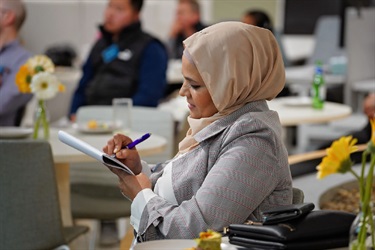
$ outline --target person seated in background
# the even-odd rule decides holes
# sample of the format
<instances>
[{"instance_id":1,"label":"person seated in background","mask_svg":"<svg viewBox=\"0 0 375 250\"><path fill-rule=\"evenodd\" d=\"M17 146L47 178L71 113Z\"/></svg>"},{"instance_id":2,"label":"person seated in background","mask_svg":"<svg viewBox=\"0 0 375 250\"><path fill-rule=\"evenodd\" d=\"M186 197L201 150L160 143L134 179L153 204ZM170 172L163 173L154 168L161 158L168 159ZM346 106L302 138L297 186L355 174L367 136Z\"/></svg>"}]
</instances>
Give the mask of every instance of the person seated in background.
<instances>
[{"instance_id":1,"label":"person seated in background","mask_svg":"<svg viewBox=\"0 0 375 250\"><path fill-rule=\"evenodd\" d=\"M160 41L148 34L142 31L141 27L140 16L143 0L109 0L104 15L104 24L100 27L101 37L95 44L91 50L87 60L83 67L83 75L73 97L70 112L70 118L74 121L76 112L80 106L89 105L111 105L112 99L121 97L128 98L133 98L133 105L156 107L163 96L166 83L166 72L168 60L167 52L164 46Z\"/></svg>"},{"instance_id":2,"label":"person seated in background","mask_svg":"<svg viewBox=\"0 0 375 250\"><path fill-rule=\"evenodd\" d=\"M375 92L373 93L369 93L365 99L363 103L363 111L366 116L370 119L374 117L375 117ZM353 137L358 139L358 144L363 144L368 142L371 137L371 125L369 121L368 121L366 126L361 130L353 132ZM361 161L356 161L359 162Z\"/></svg>"},{"instance_id":3,"label":"person seated in background","mask_svg":"<svg viewBox=\"0 0 375 250\"><path fill-rule=\"evenodd\" d=\"M284 66L288 66L290 65L289 61L286 57L283 45L282 45L280 33L276 31L273 27L272 22L270 18L267 14L267 13L260 10L247 10L249 11L245 12L242 18L242 22L264 28L269 30L273 33L277 40L281 51L284 63Z\"/></svg>"},{"instance_id":4,"label":"person seated in background","mask_svg":"<svg viewBox=\"0 0 375 250\"><path fill-rule=\"evenodd\" d=\"M169 51L170 58L175 59L181 59L184 48L182 43L186 38L190 36L194 33L201 30L206 27L200 22L200 8L199 3L195 0L179 0L177 8L176 16L170 31L168 43Z\"/></svg>"},{"instance_id":5,"label":"person seated in background","mask_svg":"<svg viewBox=\"0 0 375 250\"><path fill-rule=\"evenodd\" d=\"M104 13L104 23L99 28L102 35L94 45L90 52L86 62L83 66L83 75L75 92L72 100L70 112L70 119L75 122L75 115L79 107L86 105L112 105L112 98L132 98L134 105L156 107L164 94L164 89L166 85L166 72L168 60L167 50L161 42L149 34L142 31L141 27L140 14L143 4L143 0L109 0ZM111 245L118 242L116 225L114 221L102 222L101 226L100 245Z\"/></svg>"},{"instance_id":6,"label":"person seated in background","mask_svg":"<svg viewBox=\"0 0 375 250\"><path fill-rule=\"evenodd\" d=\"M120 149L130 143L131 139L121 134L114 135L102 149L108 154L115 153L117 158L125 164L134 172L135 176L110 168L119 177L121 193L132 201L130 221L138 235L137 240L146 241L160 239L190 239L198 237L199 233L208 229L220 230L232 223L243 223L247 220L261 220L260 212L273 207L292 204L292 185L288 162L288 155L282 139L282 129L277 112L269 110L266 101L275 98L285 84L285 73L281 55L274 37L270 31L238 22L223 22L211 26L192 35L183 42L185 48L182 59L182 73L185 79L179 94L186 98L190 113L188 120L190 127L185 138L179 143L179 153L171 160L155 166L151 172L146 163L141 161L136 149Z\"/></svg>"},{"instance_id":7,"label":"person seated in background","mask_svg":"<svg viewBox=\"0 0 375 250\"><path fill-rule=\"evenodd\" d=\"M0 126L19 126L21 121L24 109L28 101L32 98L32 94L28 94L20 93L15 83L15 77L20 67L32 55L20 43L18 36L18 34L26 18L26 10L22 0L0 0L0 80Z\"/></svg>"},{"instance_id":8,"label":"person seated in background","mask_svg":"<svg viewBox=\"0 0 375 250\"><path fill-rule=\"evenodd\" d=\"M271 20L268 15L264 12L259 10L249 10L244 14L242 18L242 22L252 25L264 28L270 30L272 33L273 31L273 26Z\"/></svg>"}]
</instances>

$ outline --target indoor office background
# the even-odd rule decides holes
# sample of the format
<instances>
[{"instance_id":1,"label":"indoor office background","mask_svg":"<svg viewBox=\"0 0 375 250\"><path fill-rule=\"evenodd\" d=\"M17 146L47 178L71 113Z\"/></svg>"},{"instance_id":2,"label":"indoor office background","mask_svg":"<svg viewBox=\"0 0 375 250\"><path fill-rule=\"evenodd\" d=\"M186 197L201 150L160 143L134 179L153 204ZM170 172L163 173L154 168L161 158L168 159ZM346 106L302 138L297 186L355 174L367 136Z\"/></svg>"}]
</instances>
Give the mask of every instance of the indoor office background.
<instances>
[{"instance_id":1,"label":"indoor office background","mask_svg":"<svg viewBox=\"0 0 375 250\"><path fill-rule=\"evenodd\" d=\"M46 48L55 44L67 43L73 45L82 54L95 39L97 30L96 27L102 20L103 12L107 0L25 0L29 15L21 33L23 39L26 47L35 53L42 53ZM207 24L211 24L219 21L240 20L245 11L249 9L256 9L263 10L270 16L274 26L280 31L284 30L288 34L312 34L317 17L321 15L332 14L339 14L341 9L341 0L335 0L327 1L321 0L317 1L303 0L300 1L292 0L200 0L202 21ZM171 0L146 0L142 15L142 21L144 29L164 41L167 39L169 29L174 17L174 11L171 11L177 6L177 1ZM308 9L310 11L299 11Z\"/></svg>"},{"instance_id":2,"label":"indoor office background","mask_svg":"<svg viewBox=\"0 0 375 250\"><path fill-rule=\"evenodd\" d=\"M49 47L61 44L69 44L77 51L79 56L77 64L84 58L91 45L95 40L97 32L97 26L101 21L107 0L25 0L29 14L26 22L22 29L21 34L26 48L35 53L42 53ZM337 15L344 16L345 6L374 6L374 0L332 0L328 1L320 0L224 0L201 0L201 19L206 24L211 24L216 22L232 20L240 20L245 11L251 9L257 9L265 11L271 18L274 28L280 32L291 35L312 35L319 15ZM174 17L174 10L177 4L176 0L146 0L142 15L143 28L163 41L167 40L168 32Z\"/></svg>"},{"instance_id":3,"label":"indoor office background","mask_svg":"<svg viewBox=\"0 0 375 250\"><path fill-rule=\"evenodd\" d=\"M314 202L318 208L319 197L325 190L345 181L350 180L350 176L335 176L322 181L315 180L315 166L321 160L322 154L318 154L319 161L306 162L315 157L299 158L294 157L320 149L322 145L354 130L360 129L367 123L367 117L363 114L361 106L364 98L369 92L375 92L375 41L374 37L375 23L374 14L375 0L200 0L202 22L207 25L223 21L240 21L246 11L252 9L262 10L270 16L275 32L280 35L279 40L285 52L288 62L286 69L287 83L291 95L298 97L309 92L299 84L300 79L310 88L312 80L315 59L324 60L324 64L329 64L331 58L346 58L346 73L325 79L335 83L326 87L329 89L329 101L344 105L351 112L345 112L345 119L311 124L287 120L284 125L284 138L289 150L293 181L293 186L303 190L306 202ZM72 66L58 68L56 73L58 77L66 86L66 93L46 102L50 113L51 126L65 128L68 123L67 116L72 95L81 76L81 66L98 35L97 27L102 21L107 0L24 0L28 13L27 19L21 31L21 39L24 46L34 54L44 54L49 47L70 46L77 55ZM166 98L160 108L173 114L158 117L142 113L137 121L145 125L153 123L154 133L167 139L168 144L165 151L158 155L146 157L149 162L154 163L168 159L175 155L178 141L186 135L186 100ZM145 0L141 18L144 30L159 38L163 42L167 41L170 28L173 22L178 0ZM70 164L70 175L68 179L71 184L89 184L112 185L109 191L117 193L117 177L99 164L77 162ZM123 249L128 242L121 241L118 245L106 248L98 246L98 225L91 221L80 220L78 224L87 225L91 228L88 240L78 240L72 248L79 249ZM28 105L22 126L32 126L35 107L35 100ZM120 219L118 236L122 239L129 228L127 219ZM334 16L327 23L318 28L323 16ZM361 15L371 23L355 25ZM274 102L270 107L280 108L280 103ZM363 13L364 8L371 9L370 13ZM177 75L182 71L177 66ZM288 78L289 73L297 76ZM180 81L182 76L178 76L176 82Z\"/></svg>"}]
</instances>

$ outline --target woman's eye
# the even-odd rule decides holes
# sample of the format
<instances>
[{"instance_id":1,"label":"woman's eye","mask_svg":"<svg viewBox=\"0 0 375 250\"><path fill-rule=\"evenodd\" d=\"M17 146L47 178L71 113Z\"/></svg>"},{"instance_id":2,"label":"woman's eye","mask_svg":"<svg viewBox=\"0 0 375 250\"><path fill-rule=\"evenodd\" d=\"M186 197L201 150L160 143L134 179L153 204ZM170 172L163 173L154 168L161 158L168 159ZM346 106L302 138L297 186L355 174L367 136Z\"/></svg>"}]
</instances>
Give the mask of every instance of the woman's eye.
<instances>
[{"instance_id":1,"label":"woman's eye","mask_svg":"<svg viewBox=\"0 0 375 250\"><path fill-rule=\"evenodd\" d=\"M190 87L194 89L197 89L201 86L199 85L194 85L190 84Z\"/></svg>"}]
</instances>

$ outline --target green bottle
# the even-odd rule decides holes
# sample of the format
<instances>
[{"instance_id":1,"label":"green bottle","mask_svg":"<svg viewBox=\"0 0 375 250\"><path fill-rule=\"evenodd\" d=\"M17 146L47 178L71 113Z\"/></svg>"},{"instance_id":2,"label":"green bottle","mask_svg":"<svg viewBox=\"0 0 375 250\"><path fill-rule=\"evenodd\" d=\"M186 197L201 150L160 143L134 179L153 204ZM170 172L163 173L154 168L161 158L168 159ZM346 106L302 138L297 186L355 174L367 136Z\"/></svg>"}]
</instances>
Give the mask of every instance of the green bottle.
<instances>
[{"instance_id":1,"label":"green bottle","mask_svg":"<svg viewBox=\"0 0 375 250\"><path fill-rule=\"evenodd\" d=\"M325 99L326 95L325 82L324 83L323 70L322 63L318 60L315 65L315 71L312 86L312 92L311 90L312 96L312 107L315 109L323 109Z\"/></svg>"}]
</instances>

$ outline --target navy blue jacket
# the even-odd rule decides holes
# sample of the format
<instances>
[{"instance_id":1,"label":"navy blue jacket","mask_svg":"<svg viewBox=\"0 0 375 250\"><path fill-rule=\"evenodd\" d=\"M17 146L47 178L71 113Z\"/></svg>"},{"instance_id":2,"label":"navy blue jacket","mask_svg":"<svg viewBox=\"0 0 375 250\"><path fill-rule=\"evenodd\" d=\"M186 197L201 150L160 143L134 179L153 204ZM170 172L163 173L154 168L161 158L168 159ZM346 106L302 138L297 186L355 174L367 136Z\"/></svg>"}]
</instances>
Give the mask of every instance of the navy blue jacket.
<instances>
[{"instance_id":1,"label":"navy blue jacket","mask_svg":"<svg viewBox=\"0 0 375 250\"><path fill-rule=\"evenodd\" d=\"M138 79L137 89L132 97L134 105L143 106L150 106L154 107L158 105L159 100L163 97L166 84L166 72L168 61L168 56L165 48L158 40L151 40L146 46L140 60L139 74ZM82 69L83 70L83 74L72 100L72 106L71 104L70 114L74 114L80 106L88 105L86 93L91 80L93 80L95 73L92 58L89 56Z\"/></svg>"}]
</instances>

